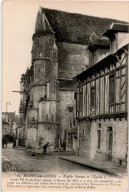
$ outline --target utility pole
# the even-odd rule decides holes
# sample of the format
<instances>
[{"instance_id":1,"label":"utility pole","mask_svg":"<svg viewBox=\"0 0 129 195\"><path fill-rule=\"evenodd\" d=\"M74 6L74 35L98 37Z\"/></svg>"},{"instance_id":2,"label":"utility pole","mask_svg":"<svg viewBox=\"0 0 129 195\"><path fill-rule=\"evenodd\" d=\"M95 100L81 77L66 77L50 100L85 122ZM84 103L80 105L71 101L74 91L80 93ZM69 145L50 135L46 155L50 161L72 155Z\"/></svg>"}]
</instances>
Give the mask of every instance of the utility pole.
<instances>
[{"instance_id":1,"label":"utility pole","mask_svg":"<svg viewBox=\"0 0 129 195\"><path fill-rule=\"evenodd\" d=\"M6 102L6 114L8 111L8 105L11 105L10 102Z\"/></svg>"},{"instance_id":2,"label":"utility pole","mask_svg":"<svg viewBox=\"0 0 129 195\"><path fill-rule=\"evenodd\" d=\"M7 114L7 110L8 102L6 102L6 112Z\"/></svg>"}]
</instances>

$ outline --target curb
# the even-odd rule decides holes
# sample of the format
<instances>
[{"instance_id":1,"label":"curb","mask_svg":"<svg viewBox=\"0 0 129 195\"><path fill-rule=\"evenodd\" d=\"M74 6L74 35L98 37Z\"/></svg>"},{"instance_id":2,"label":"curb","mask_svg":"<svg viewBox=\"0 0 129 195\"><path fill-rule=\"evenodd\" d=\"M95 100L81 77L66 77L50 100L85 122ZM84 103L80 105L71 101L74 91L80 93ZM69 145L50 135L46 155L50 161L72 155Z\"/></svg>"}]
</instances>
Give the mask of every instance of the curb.
<instances>
[{"instance_id":1,"label":"curb","mask_svg":"<svg viewBox=\"0 0 129 195\"><path fill-rule=\"evenodd\" d=\"M103 172L114 175L115 176L120 177L122 176L120 176L115 173L108 170L97 167L93 166L94 165L85 164L82 162L78 162L74 160L63 157L59 157L60 159L72 162L86 167L96 169L94 170L98 170L102 172Z\"/></svg>"},{"instance_id":2,"label":"curb","mask_svg":"<svg viewBox=\"0 0 129 195\"><path fill-rule=\"evenodd\" d=\"M34 153L41 154L43 153L42 149L41 151L37 151L33 150L35 151L24 148L18 147L14 149L21 150ZM48 151L47 155L48 154L54 154L59 153L57 154L62 153L64 152L58 152L52 151ZM70 153L68 152L67 152L68 154ZM73 154L72 153L72 155L73 155Z\"/></svg>"},{"instance_id":3,"label":"curb","mask_svg":"<svg viewBox=\"0 0 129 195\"><path fill-rule=\"evenodd\" d=\"M43 154L43 153L42 149L41 151L30 150L25 148L22 148L18 147L20 148L16 148L14 149L21 150L28 152L39 154ZM49 154L53 153L53 151L48 151L47 154ZM56 153L55 151L54 153Z\"/></svg>"},{"instance_id":4,"label":"curb","mask_svg":"<svg viewBox=\"0 0 129 195\"><path fill-rule=\"evenodd\" d=\"M42 154L42 150L41 152L39 151L40 152L36 151L29 150L25 148L14 148L18 150L23 150L23 151L35 153L40 154Z\"/></svg>"}]
</instances>

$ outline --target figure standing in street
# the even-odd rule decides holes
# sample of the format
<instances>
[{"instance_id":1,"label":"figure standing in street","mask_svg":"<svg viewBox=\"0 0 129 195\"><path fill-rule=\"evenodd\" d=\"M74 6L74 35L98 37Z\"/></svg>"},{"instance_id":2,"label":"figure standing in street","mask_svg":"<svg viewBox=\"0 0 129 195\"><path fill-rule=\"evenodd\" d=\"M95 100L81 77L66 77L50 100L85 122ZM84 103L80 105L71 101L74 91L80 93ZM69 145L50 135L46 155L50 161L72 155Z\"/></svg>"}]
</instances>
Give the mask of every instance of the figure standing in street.
<instances>
[{"instance_id":1,"label":"figure standing in street","mask_svg":"<svg viewBox=\"0 0 129 195\"><path fill-rule=\"evenodd\" d=\"M3 137L2 140L2 145L3 149L5 144L7 149L7 144L8 142L6 137Z\"/></svg>"},{"instance_id":2,"label":"figure standing in street","mask_svg":"<svg viewBox=\"0 0 129 195\"><path fill-rule=\"evenodd\" d=\"M43 154L46 154L47 147L49 146L49 142L47 143L43 146Z\"/></svg>"},{"instance_id":3,"label":"figure standing in street","mask_svg":"<svg viewBox=\"0 0 129 195\"><path fill-rule=\"evenodd\" d=\"M16 146L16 142L17 144L16 139L14 139L13 144L13 148L17 147Z\"/></svg>"}]
</instances>

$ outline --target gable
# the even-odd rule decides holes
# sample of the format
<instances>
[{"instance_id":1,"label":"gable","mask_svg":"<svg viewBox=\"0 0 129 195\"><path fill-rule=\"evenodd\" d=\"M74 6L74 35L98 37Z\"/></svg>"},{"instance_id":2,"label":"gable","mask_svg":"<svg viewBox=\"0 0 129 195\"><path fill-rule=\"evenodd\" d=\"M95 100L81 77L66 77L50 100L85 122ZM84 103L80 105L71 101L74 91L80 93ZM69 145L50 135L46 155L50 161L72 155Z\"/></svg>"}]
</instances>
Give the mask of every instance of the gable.
<instances>
[{"instance_id":1,"label":"gable","mask_svg":"<svg viewBox=\"0 0 129 195\"><path fill-rule=\"evenodd\" d=\"M53 32L51 27L44 13L41 13L40 9L37 15L36 23L35 28L35 33L40 34L44 33L48 33L50 34L53 33L51 34L55 33Z\"/></svg>"}]
</instances>

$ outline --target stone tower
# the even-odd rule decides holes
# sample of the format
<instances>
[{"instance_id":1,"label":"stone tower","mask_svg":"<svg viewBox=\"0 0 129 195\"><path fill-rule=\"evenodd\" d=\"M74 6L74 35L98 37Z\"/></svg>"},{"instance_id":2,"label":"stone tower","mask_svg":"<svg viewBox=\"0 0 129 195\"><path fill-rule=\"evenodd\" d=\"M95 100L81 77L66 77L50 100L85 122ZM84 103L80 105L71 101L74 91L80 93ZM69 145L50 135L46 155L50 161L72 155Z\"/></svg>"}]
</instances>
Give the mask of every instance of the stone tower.
<instances>
[{"instance_id":1,"label":"stone tower","mask_svg":"<svg viewBox=\"0 0 129 195\"><path fill-rule=\"evenodd\" d=\"M35 29L35 34L33 35L32 58L32 66L31 68L33 73L29 80L31 84L28 90L29 97L29 101L26 118L27 118L27 146L38 147L39 141L43 140L43 142L50 142L50 145L53 149L58 139L59 119L57 112L58 112L58 83L57 79L58 73L58 65L57 61L58 51L55 41L54 33L51 28L47 19L41 9L39 9Z\"/></svg>"}]
</instances>

